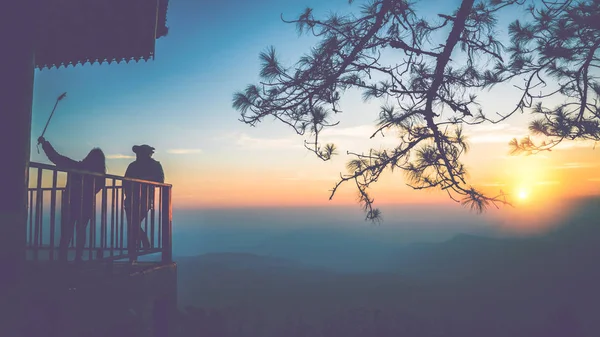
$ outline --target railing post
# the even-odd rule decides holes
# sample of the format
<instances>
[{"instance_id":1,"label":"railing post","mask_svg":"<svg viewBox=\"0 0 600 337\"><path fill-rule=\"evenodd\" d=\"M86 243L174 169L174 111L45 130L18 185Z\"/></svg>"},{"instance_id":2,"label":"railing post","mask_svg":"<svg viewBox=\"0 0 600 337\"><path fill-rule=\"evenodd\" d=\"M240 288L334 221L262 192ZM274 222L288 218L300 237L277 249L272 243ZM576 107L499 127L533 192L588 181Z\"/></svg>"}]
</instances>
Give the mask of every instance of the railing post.
<instances>
[{"instance_id":1,"label":"railing post","mask_svg":"<svg viewBox=\"0 0 600 337\"><path fill-rule=\"evenodd\" d=\"M134 203L134 195L136 195L139 204L139 200L141 192L141 184L136 182L132 184L132 191L131 196L128 196L128 200L130 213L127 217L127 239L129 259L132 263L137 261L138 253L138 246L137 244L139 236L140 217L140 213L139 208L141 206Z\"/></svg>"},{"instance_id":2,"label":"railing post","mask_svg":"<svg viewBox=\"0 0 600 337\"><path fill-rule=\"evenodd\" d=\"M54 260L55 250L55 238L56 218L56 214L57 184L58 172L53 170L52 187L51 191L50 220L50 247L49 258L52 262Z\"/></svg>"},{"instance_id":3,"label":"railing post","mask_svg":"<svg viewBox=\"0 0 600 337\"><path fill-rule=\"evenodd\" d=\"M161 203L162 213L161 223L162 231L162 263L168 263L172 262L172 199L171 186L164 186L161 188L162 200L162 205Z\"/></svg>"},{"instance_id":4,"label":"railing post","mask_svg":"<svg viewBox=\"0 0 600 337\"><path fill-rule=\"evenodd\" d=\"M35 220L33 240L32 244L33 248L34 260L38 260L39 245L41 241L41 231L43 219L43 201L42 178L42 169L38 168L37 171L36 192L35 207Z\"/></svg>"},{"instance_id":5,"label":"railing post","mask_svg":"<svg viewBox=\"0 0 600 337\"><path fill-rule=\"evenodd\" d=\"M101 200L101 231L100 248L97 252L97 256L100 255L96 258L104 258L104 253L107 248L108 222L107 213L108 215L108 190L106 186L106 179L103 179L104 183L101 192L102 193Z\"/></svg>"}]
</instances>

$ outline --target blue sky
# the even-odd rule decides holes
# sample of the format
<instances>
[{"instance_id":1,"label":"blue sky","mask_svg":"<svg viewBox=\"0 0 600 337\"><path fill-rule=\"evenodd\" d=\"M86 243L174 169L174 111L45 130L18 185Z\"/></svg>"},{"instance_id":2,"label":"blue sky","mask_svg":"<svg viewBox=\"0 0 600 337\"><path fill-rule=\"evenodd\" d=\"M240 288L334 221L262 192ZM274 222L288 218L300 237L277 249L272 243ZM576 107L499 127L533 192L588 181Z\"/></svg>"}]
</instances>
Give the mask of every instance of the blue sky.
<instances>
[{"instance_id":1,"label":"blue sky","mask_svg":"<svg viewBox=\"0 0 600 337\"><path fill-rule=\"evenodd\" d=\"M280 12L295 14L302 8L301 1L277 6L275 1L252 5L242 1L199 2L199 1L171 1L168 13L169 35L156 42L156 59L150 62L92 65L36 71L32 140L40 133L56 97L66 90L69 97L61 103L47 132L47 138L76 157L85 155L91 145L101 146L108 155L131 154L130 145L146 142L156 146L158 154L169 149L201 149L214 148L218 151L223 150L213 140L231 131L245 129L237 120L238 115L231 107L232 93L256 78L258 71L258 55L269 43L301 49L295 40L294 27L282 24L278 17ZM111 166L111 171L123 170L121 164ZM34 160L41 158L33 155Z\"/></svg>"},{"instance_id":2,"label":"blue sky","mask_svg":"<svg viewBox=\"0 0 600 337\"><path fill-rule=\"evenodd\" d=\"M174 184L175 205L200 208L207 207L262 206L327 204L328 192L348 158L342 155L327 163L321 162L302 147L303 139L282 125L268 120L254 129L238 121L239 115L230 105L233 93L258 80L259 53L271 45L275 46L282 62L288 65L293 64L301 54L307 52L316 39L297 35L294 25L281 23L280 14L289 19L298 15L307 6L315 8L315 15L359 10L360 0L350 6L345 0L231 1L171 0L167 16L169 35L156 41L156 59L150 62L91 65L36 71L32 133L32 161L48 162L44 156L35 151L35 141L41 132L57 96L66 91L69 95L60 104L45 135L61 153L79 160L93 147L101 147L107 155L109 173L121 175L132 158L131 145L146 143L157 148L155 158L163 164L168 182ZM507 123L471 130L472 152L465 160L472 168L472 176L484 184L494 185L499 178L488 174L492 167L512 182L538 176L544 159L506 159L507 140L526 135L526 116L516 116ZM392 139L366 141L378 112L378 102L363 104L358 93L347 94L343 101L344 114L339 127L323 135L337 142L342 153L351 149L394 144ZM401 175L385 177L376 190L382 203L433 200L436 194L412 191L405 187ZM485 107L500 111L510 109L515 102L508 98L516 93L508 86L481 96ZM431 18L458 5L459 1L421 1L417 8ZM557 155L549 160L556 166L562 160L575 165L597 161L597 151L590 155L587 147L576 160ZM340 196L332 203L355 204L354 192L350 187L340 190ZM512 19L519 13L507 11L500 18Z\"/></svg>"}]
</instances>

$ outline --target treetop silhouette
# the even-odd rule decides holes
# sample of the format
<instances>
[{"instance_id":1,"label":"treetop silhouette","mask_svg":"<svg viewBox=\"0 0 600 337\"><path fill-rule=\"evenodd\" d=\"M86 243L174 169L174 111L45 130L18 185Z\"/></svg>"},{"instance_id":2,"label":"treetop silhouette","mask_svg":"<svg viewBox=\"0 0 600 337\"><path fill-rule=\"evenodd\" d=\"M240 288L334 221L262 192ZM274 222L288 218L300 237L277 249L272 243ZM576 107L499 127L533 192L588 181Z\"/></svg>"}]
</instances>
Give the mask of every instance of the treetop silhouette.
<instances>
[{"instance_id":1,"label":"treetop silhouette","mask_svg":"<svg viewBox=\"0 0 600 337\"><path fill-rule=\"evenodd\" d=\"M330 200L343 182L354 182L367 220L378 221L381 215L368 191L385 170L401 170L406 174L407 184L415 189L442 189L452 199L478 212L509 202L502 190L496 195L486 195L466 181L467 170L459 158L470 149L463 128L464 124L498 123L525 109L542 116L530 125L531 132L551 138L549 142L537 145L529 137L511 142L513 153L533 153L550 149L565 139L600 139L598 100L600 86L590 71L598 66L597 50L600 42L598 18L600 4L596 1L542 1L536 6L528 7L530 21L523 23L516 21L509 25L510 43L506 48L497 38L497 12L505 8L524 8L525 0L463 0L454 12L437 14L438 22L427 20L414 11L414 3L398 0L376 0L365 2L358 15L332 15L318 20L309 7L294 20L284 22L295 24L299 33L318 37L320 42L292 66L286 67L280 63L273 47L260 54L262 81L234 94L233 107L241 112L241 122L254 126L270 115L293 129L297 134L310 136L304 146L322 160L329 160L336 152L335 144L323 144L319 137L323 130L339 125L340 98L349 89L361 89L364 100L378 99L382 101L376 131L370 138L392 131L398 135L398 146L383 150L372 149L367 153L347 152L352 158L347 164L348 173L342 175L331 191ZM512 112L490 116L477 102L477 92L519 78L525 79L522 97ZM551 109L544 107L541 100L553 95L564 95L568 102ZM558 81L556 88L548 85L549 78Z\"/></svg>"}]
</instances>

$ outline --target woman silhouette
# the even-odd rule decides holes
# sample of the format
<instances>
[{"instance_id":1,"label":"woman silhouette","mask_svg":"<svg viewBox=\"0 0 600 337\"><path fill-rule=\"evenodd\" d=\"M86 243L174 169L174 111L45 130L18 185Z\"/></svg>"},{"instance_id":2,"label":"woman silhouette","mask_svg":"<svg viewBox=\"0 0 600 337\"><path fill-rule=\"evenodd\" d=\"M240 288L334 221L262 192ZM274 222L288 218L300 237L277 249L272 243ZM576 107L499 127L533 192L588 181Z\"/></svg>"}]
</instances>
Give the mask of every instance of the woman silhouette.
<instances>
[{"instance_id":1,"label":"woman silhouette","mask_svg":"<svg viewBox=\"0 0 600 337\"><path fill-rule=\"evenodd\" d=\"M92 218L94 213L94 203L95 195L105 186L105 179L101 177L90 176L77 173L68 173L66 186L62 196L61 235L59 247L59 259L63 261L68 261L68 247L76 229L76 250L75 261L81 261L85 244L85 236L87 224ZM72 170L86 171L104 174L106 173L105 155L101 149L97 148L92 149L84 159L80 161L76 161L67 157L58 154L51 144L41 136L38 140L49 160L53 162L58 168Z\"/></svg>"}]
</instances>

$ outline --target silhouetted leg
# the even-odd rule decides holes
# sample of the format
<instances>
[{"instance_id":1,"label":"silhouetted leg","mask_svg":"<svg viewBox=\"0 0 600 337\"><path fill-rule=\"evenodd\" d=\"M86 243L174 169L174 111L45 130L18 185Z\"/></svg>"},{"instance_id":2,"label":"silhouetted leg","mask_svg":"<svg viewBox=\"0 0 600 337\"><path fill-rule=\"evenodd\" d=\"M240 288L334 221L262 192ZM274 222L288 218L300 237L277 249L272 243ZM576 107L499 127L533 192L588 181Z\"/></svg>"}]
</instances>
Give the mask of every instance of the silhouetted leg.
<instances>
[{"instance_id":1,"label":"silhouetted leg","mask_svg":"<svg viewBox=\"0 0 600 337\"><path fill-rule=\"evenodd\" d=\"M65 262L68 260L68 248L73 236L75 225L76 218L69 218L62 222L61 229L61 236L59 246L59 260Z\"/></svg>"},{"instance_id":2,"label":"silhouetted leg","mask_svg":"<svg viewBox=\"0 0 600 337\"><path fill-rule=\"evenodd\" d=\"M150 249L150 242L147 234L144 230L143 226L143 222L146 218L148 214L148 209L142 209L139 220L140 227L139 234L139 238L138 242L140 243L142 248Z\"/></svg>"},{"instance_id":3,"label":"silhouetted leg","mask_svg":"<svg viewBox=\"0 0 600 337\"><path fill-rule=\"evenodd\" d=\"M137 235L135 232L135 230L137 227L138 222L136 222L136 217L134 209L129 208L125 208L127 221L127 246L129 251L136 249Z\"/></svg>"},{"instance_id":4,"label":"silhouetted leg","mask_svg":"<svg viewBox=\"0 0 600 337\"><path fill-rule=\"evenodd\" d=\"M139 208L134 206L134 209L126 209L127 219L130 230L129 234L137 239L129 242L133 242L137 248L141 247L146 248L150 248L150 242L146 233L143 228L142 223L146 217L148 210L141 209L141 214Z\"/></svg>"},{"instance_id":5,"label":"silhouetted leg","mask_svg":"<svg viewBox=\"0 0 600 337\"><path fill-rule=\"evenodd\" d=\"M81 261L85 245L86 239L86 230L88 222L92 219L90 215L86 215L81 219L77 222L76 231L77 235L76 242L76 254L75 261Z\"/></svg>"},{"instance_id":6,"label":"silhouetted leg","mask_svg":"<svg viewBox=\"0 0 600 337\"><path fill-rule=\"evenodd\" d=\"M150 245L150 241L147 235L143 229L144 228L140 228L140 238L139 240L141 244L141 247L147 249L151 248Z\"/></svg>"}]
</instances>

